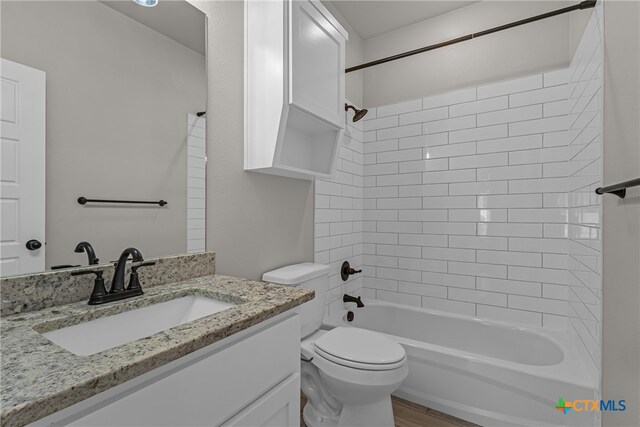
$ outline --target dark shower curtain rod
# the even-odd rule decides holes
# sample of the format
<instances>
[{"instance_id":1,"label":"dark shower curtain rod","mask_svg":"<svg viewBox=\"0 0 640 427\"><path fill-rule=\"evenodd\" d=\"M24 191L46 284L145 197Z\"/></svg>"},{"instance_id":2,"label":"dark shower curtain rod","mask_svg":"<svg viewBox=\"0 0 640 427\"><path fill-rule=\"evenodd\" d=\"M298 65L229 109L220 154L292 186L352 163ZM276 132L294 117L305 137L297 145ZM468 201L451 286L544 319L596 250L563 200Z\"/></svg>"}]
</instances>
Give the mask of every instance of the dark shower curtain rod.
<instances>
[{"instance_id":1,"label":"dark shower curtain rod","mask_svg":"<svg viewBox=\"0 0 640 427\"><path fill-rule=\"evenodd\" d=\"M420 48L391 56L359 65L347 68L344 72L348 73L404 58L429 51L448 46L511 28L545 19L573 11L593 8L596 4L597 0L586 0L578 4L517 21L475 33L470 34L443 42Z\"/></svg>"}]
</instances>

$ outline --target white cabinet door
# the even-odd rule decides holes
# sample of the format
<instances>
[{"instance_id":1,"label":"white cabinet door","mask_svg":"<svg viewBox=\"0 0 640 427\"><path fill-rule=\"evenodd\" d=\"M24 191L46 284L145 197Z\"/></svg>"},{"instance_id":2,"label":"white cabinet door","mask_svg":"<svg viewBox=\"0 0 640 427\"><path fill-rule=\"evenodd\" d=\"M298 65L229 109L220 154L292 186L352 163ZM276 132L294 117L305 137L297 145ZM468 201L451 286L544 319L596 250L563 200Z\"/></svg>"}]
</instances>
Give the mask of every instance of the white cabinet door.
<instances>
[{"instance_id":1,"label":"white cabinet door","mask_svg":"<svg viewBox=\"0 0 640 427\"><path fill-rule=\"evenodd\" d=\"M302 1L290 1L290 22L289 69L290 77L289 102L310 113L341 128L344 126L344 63L345 39L331 23L309 0Z\"/></svg>"},{"instance_id":2,"label":"white cabinet door","mask_svg":"<svg viewBox=\"0 0 640 427\"><path fill-rule=\"evenodd\" d=\"M37 272L45 269L45 76L44 72L4 59L0 59L1 84L0 89L0 164L0 219L0 276ZM31 240L37 241L41 247L28 249L26 243Z\"/></svg>"},{"instance_id":3,"label":"white cabinet door","mask_svg":"<svg viewBox=\"0 0 640 427\"><path fill-rule=\"evenodd\" d=\"M227 427L292 427L299 426L300 418L300 375L296 373L267 393L223 425Z\"/></svg>"}]
</instances>

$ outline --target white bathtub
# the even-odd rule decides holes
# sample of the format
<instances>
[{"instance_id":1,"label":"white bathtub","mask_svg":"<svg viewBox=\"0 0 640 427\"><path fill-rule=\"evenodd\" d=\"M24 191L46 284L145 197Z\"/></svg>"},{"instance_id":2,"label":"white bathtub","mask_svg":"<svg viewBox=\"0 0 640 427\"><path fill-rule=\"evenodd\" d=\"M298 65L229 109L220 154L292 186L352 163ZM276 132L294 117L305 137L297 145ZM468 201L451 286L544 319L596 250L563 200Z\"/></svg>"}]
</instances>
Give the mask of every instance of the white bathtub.
<instances>
[{"instance_id":1,"label":"white bathtub","mask_svg":"<svg viewBox=\"0 0 640 427\"><path fill-rule=\"evenodd\" d=\"M593 426L594 418L592 413L570 411L567 416L554 408L559 397L569 400L594 398L594 385L575 348L564 333L537 328L517 327L502 323L389 303L365 300L365 308L353 308L354 321L346 322L346 310L328 321L327 326L350 325L383 333L403 345L409 358L409 376L394 395L472 422L487 426L546 425Z\"/></svg>"}]
</instances>

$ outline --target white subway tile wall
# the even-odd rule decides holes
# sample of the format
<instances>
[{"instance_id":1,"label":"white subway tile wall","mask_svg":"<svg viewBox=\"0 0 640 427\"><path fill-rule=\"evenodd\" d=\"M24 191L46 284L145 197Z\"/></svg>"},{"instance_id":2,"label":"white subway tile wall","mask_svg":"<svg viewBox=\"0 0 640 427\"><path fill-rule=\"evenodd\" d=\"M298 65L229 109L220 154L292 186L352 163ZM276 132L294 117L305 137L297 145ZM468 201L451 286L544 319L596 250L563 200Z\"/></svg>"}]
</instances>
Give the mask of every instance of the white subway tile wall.
<instances>
[{"instance_id":1,"label":"white subway tile wall","mask_svg":"<svg viewBox=\"0 0 640 427\"><path fill-rule=\"evenodd\" d=\"M594 194L595 188L602 185L602 128L603 112L602 97L603 75L602 8L599 4L592 15L569 69L568 99L569 145L572 149L567 170L570 180L568 184L568 276L567 290L548 287L547 294L568 299L569 307L570 332L577 338L576 342L587 350L587 365L595 379L600 378L601 360L602 266L601 205L602 196Z\"/></svg>"},{"instance_id":2,"label":"white subway tile wall","mask_svg":"<svg viewBox=\"0 0 640 427\"><path fill-rule=\"evenodd\" d=\"M568 69L551 72L372 109L364 121L363 240L364 293L366 297L521 324L564 329L567 325L567 227L568 215L567 192L572 187L593 184L576 173L572 183L567 176L567 162L580 154L568 144Z\"/></svg>"},{"instance_id":3,"label":"white subway tile wall","mask_svg":"<svg viewBox=\"0 0 640 427\"><path fill-rule=\"evenodd\" d=\"M205 223L205 209L206 201L205 196L206 174L206 123L204 117L199 117L194 114L188 113L187 122L188 127L187 131L187 252L189 253L205 251L205 236L206 232Z\"/></svg>"},{"instance_id":4,"label":"white subway tile wall","mask_svg":"<svg viewBox=\"0 0 640 427\"><path fill-rule=\"evenodd\" d=\"M340 276L340 265L347 260L355 268L361 268L364 262L363 255L363 221L364 217L363 204L363 121L352 122L354 113L350 110L346 115L346 129L339 152L335 177L331 180L315 180L315 239L314 262L330 265L330 288L327 298L327 316L333 308L338 310L343 307L342 296L346 293L362 296L363 280L362 275L353 275L344 283ZM387 122L383 117L378 123L384 128L391 124L397 126L398 114L404 110L402 105L388 106L386 114L393 114ZM383 152L397 140L372 142L370 149L374 154L378 145ZM385 195L384 188L394 188L382 186L379 190L371 186L369 190L383 197L397 197L396 192ZM376 172L384 173L383 168ZM398 174L396 170L388 173ZM397 163L390 163L397 167Z\"/></svg>"}]
</instances>

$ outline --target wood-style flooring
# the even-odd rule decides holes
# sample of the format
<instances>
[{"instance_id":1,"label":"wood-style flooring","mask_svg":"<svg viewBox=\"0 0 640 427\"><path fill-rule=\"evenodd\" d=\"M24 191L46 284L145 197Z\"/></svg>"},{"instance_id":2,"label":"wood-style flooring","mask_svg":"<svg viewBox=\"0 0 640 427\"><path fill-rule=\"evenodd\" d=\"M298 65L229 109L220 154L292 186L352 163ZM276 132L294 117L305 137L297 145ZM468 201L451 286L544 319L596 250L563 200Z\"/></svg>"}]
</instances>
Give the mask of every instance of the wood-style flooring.
<instances>
[{"instance_id":1,"label":"wood-style flooring","mask_svg":"<svg viewBox=\"0 0 640 427\"><path fill-rule=\"evenodd\" d=\"M435 410L392 396L392 402L394 414L395 426L398 427L480 427L475 424L459 419ZM306 397L301 394L301 412L306 402ZM300 426L305 426L301 413L301 421Z\"/></svg>"}]
</instances>

